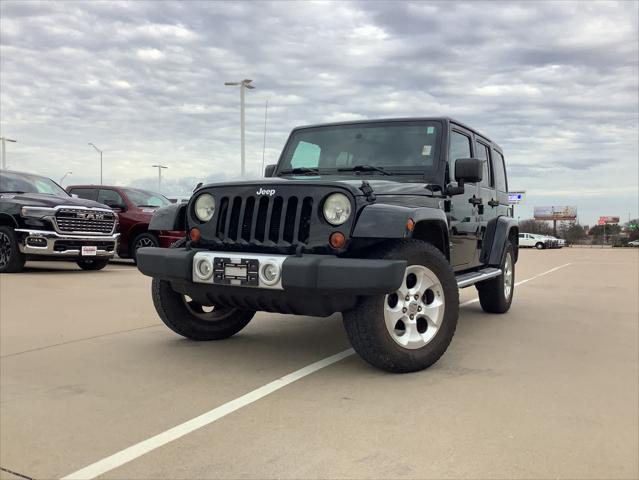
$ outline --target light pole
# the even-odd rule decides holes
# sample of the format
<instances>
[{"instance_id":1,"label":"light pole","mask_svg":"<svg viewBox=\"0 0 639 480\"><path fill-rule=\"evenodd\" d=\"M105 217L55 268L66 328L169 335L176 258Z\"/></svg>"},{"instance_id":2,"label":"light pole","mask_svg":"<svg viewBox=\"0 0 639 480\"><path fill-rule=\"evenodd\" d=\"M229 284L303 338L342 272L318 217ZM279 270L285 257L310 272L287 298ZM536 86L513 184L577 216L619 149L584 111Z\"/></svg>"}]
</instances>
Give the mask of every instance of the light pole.
<instances>
[{"instance_id":1,"label":"light pole","mask_svg":"<svg viewBox=\"0 0 639 480\"><path fill-rule=\"evenodd\" d=\"M157 168L158 168L158 193L161 193L161 185L162 173L161 175L162 169L166 169L169 167L158 164L156 165L152 165L152 167Z\"/></svg>"},{"instance_id":2,"label":"light pole","mask_svg":"<svg viewBox=\"0 0 639 480\"><path fill-rule=\"evenodd\" d=\"M93 143L89 142L88 145L93 147L100 155L100 185L104 184L103 183L103 152L94 145Z\"/></svg>"},{"instance_id":3,"label":"light pole","mask_svg":"<svg viewBox=\"0 0 639 480\"><path fill-rule=\"evenodd\" d=\"M1 165L2 169L6 169L7 168L6 155L6 149L5 142L8 142L17 143L17 141L13 139L11 139L4 137L0 137L1 143L1 149L2 159Z\"/></svg>"},{"instance_id":4,"label":"light pole","mask_svg":"<svg viewBox=\"0 0 639 480\"><path fill-rule=\"evenodd\" d=\"M225 86L240 86L240 114L241 146L241 176L244 177L245 175L245 89L251 89L256 88L251 84L252 80L248 79L245 79L240 82L225 82Z\"/></svg>"},{"instance_id":5,"label":"light pole","mask_svg":"<svg viewBox=\"0 0 639 480\"><path fill-rule=\"evenodd\" d=\"M72 171L69 171L65 173L61 179L59 183L61 184L59 185L62 185L64 181L67 176L72 174Z\"/></svg>"}]
</instances>

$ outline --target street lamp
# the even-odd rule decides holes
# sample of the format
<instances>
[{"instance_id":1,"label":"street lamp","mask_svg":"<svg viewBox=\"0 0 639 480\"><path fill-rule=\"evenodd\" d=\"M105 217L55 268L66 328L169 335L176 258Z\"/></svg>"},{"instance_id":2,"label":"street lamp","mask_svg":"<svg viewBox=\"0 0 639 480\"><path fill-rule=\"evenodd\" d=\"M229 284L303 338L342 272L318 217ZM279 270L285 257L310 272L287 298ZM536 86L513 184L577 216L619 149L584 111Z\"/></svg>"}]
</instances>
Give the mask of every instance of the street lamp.
<instances>
[{"instance_id":1,"label":"street lamp","mask_svg":"<svg viewBox=\"0 0 639 480\"><path fill-rule=\"evenodd\" d=\"M169 167L158 164L156 165L152 165L152 167L157 168L158 168L158 193L161 193L161 185L162 173L161 175L162 169L166 169Z\"/></svg>"},{"instance_id":2,"label":"street lamp","mask_svg":"<svg viewBox=\"0 0 639 480\"><path fill-rule=\"evenodd\" d=\"M225 86L240 86L240 117L241 123L240 127L241 131L241 176L244 177L245 175L245 89L251 89L256 88L251 84L252 80L248 79L245 79L240 82L225 82Z\"/></svg>"},{"instance_id":3,"label":"street lamp","mask_svg":"<svg viewBox=\"0 0 639 480\"><path fill-rule=\"evenodd\" d=\"M1 160L1 165L2 169L6 169L7 168L6 155L6 149L5 142L8 142L17 143L17 141L13 139L11 139L4 137L0 137L1 143L1 152L2 156Z\"/></svg>"},{"instance_id":4,"label":"street lamp","mask_svg":"<svg viewBox=\"0 0 639 480\"><path fill-rule=\"evenodd\" d=\"M73 172L71 171L69 171L65 173L61 179L59 183L61 184L59 185L62 185L64 181L67 176L72 174Z\"/></svg>"},{"instance_id":5,"label":"street lamp","mask_svg":"<svg viewBox=\"0 0 639 480\"><path fill-rule=\"evenodd\" d=\"M103 183L103 152L94 145L93 143L89 142L88 145L93 147L100 155L100 185L104 184Z\"/></svg>"}]
</instances>

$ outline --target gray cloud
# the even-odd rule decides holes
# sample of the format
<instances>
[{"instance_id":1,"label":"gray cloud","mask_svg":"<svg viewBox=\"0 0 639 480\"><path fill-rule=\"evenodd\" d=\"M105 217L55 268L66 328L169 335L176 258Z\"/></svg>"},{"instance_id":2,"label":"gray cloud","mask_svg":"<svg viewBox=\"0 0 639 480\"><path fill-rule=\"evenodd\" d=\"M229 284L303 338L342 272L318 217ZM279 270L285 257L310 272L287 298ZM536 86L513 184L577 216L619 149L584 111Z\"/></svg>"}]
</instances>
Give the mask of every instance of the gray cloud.
<instances>
[{"instance_id":1,"label":"gray cloud","mask_svg":"<svg viewBox=\"0 0 639 480\"><path fill-rule=\"evenodd\" d=\"M295 125L357 118L450 115L472 125L502 145L508 159L511 187L529 190L529 202L580 204L588 221L601 214L637 213L638 155L638 7L636 2L469 2L157 2L1 2L0 9L0 125L3 135L17 138L20 143L8 145L10 166L59 178L69 169L74 172L67 182L95 182L99 173L98 158L86 143L92 141L105 151L105 181L153 188L156 179L151 165L159 161L169 166L163 183L168 194L186 195L197 181L235 179L239 172L238 91L223 86L224 81L253 78L257 87L247 97L247 163L252 177L261 172L264 102L270 101L265 163L275 162L289 130ZM599 206L592 199L598 195L607 201Z\"/></svg>"}]
</instances>

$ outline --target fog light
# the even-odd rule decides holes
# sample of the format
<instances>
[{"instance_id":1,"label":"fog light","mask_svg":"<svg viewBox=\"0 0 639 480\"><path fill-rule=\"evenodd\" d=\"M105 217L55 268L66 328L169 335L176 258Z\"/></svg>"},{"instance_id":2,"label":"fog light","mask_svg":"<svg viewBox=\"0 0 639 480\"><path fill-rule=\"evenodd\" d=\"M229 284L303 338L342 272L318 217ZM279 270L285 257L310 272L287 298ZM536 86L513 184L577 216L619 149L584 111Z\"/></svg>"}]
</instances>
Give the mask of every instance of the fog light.
<instances>
[{"instance_id":1,"label":"fog light","mask_svg":"<svg viewBox=\"0 0 639 480\"><path fill-rule=\"evenodd\" d=\"M330 235L329 239L329 243L333 249L340 249L344 247L346 242L346 240L344 234L340 232L334 232Z\"/></svg>"},{"instance_id":2,"label":"fog light","mask_svg":"<svg viewBox=\"0 0 639 480\"><path fill-rule=\"evenodd\" d=\"M213 266L211 262L208 258L201 258L196 261L195 266L195 272L197 277L203 280L208 280L212 276L213 272Z\"/></svg>"},{"instance_id":3,"label":"fog light","mask_svg":"<svg viewBox=\"0 0 639 480\"><path fill-rule=\"evenodd\" d=\"M34 247L45 247L47 246L47 242L45 238L39 237L29 237L27 240L27 245Z\"/></svg>"},{"instance_id":4,"label":"fog light","mask_svg":"<svg viewBox=\"0 0 639 480\"><path fill-rule=\"evenodd\" d=\"M262 282L268 285L274 285L279 281L281 272L280 268L277 264L270 262L265 262L261 267L260 271L260 275Z\"/></svg>"}]
</instances>

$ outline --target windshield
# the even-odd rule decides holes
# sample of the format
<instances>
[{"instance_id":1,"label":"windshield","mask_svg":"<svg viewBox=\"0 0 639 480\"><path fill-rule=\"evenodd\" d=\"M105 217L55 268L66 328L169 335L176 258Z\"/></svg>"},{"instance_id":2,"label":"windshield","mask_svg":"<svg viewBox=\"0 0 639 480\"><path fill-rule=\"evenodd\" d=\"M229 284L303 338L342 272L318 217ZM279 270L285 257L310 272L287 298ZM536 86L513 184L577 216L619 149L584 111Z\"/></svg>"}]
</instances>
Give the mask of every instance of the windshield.
<instances>
[{"instance_id":1,"label":"windshield","mask_svg":"<svg viewBox=\"0 0 639 480\"><path fill-rule=\"evenodd\" d=\"M125 189L127 196L132 203L137 207L162 207L172 204L169 200L161 194L148 191L133 189Z\"/></svg>"},{"instance_id":2,"label":"windshield","mask_svg":"<svg viewBox=\"0 0 639 480\"><path fill-rule=\"evenodd\" d=\"M10 172L2 172L0 175L0 193L37 193L65 197L69 197L69 195L65 190L52 180L41 176L18 173Z\"/></svg>"},{"instance_id":3,"label":"windshield","mask_svg":"<svg viewBox=\"0 0 639 480\"><path fill-rule=\"evenodd\" d=\"M290 138L278 169L282 173L318 173L324 173L328 174L347 171L364 174L405 173L417 173L428 178L434 179L438 168L439 148L442 127L439 121L409 121L315 127L295 131Z\"/></svg>"}]
</instances>

